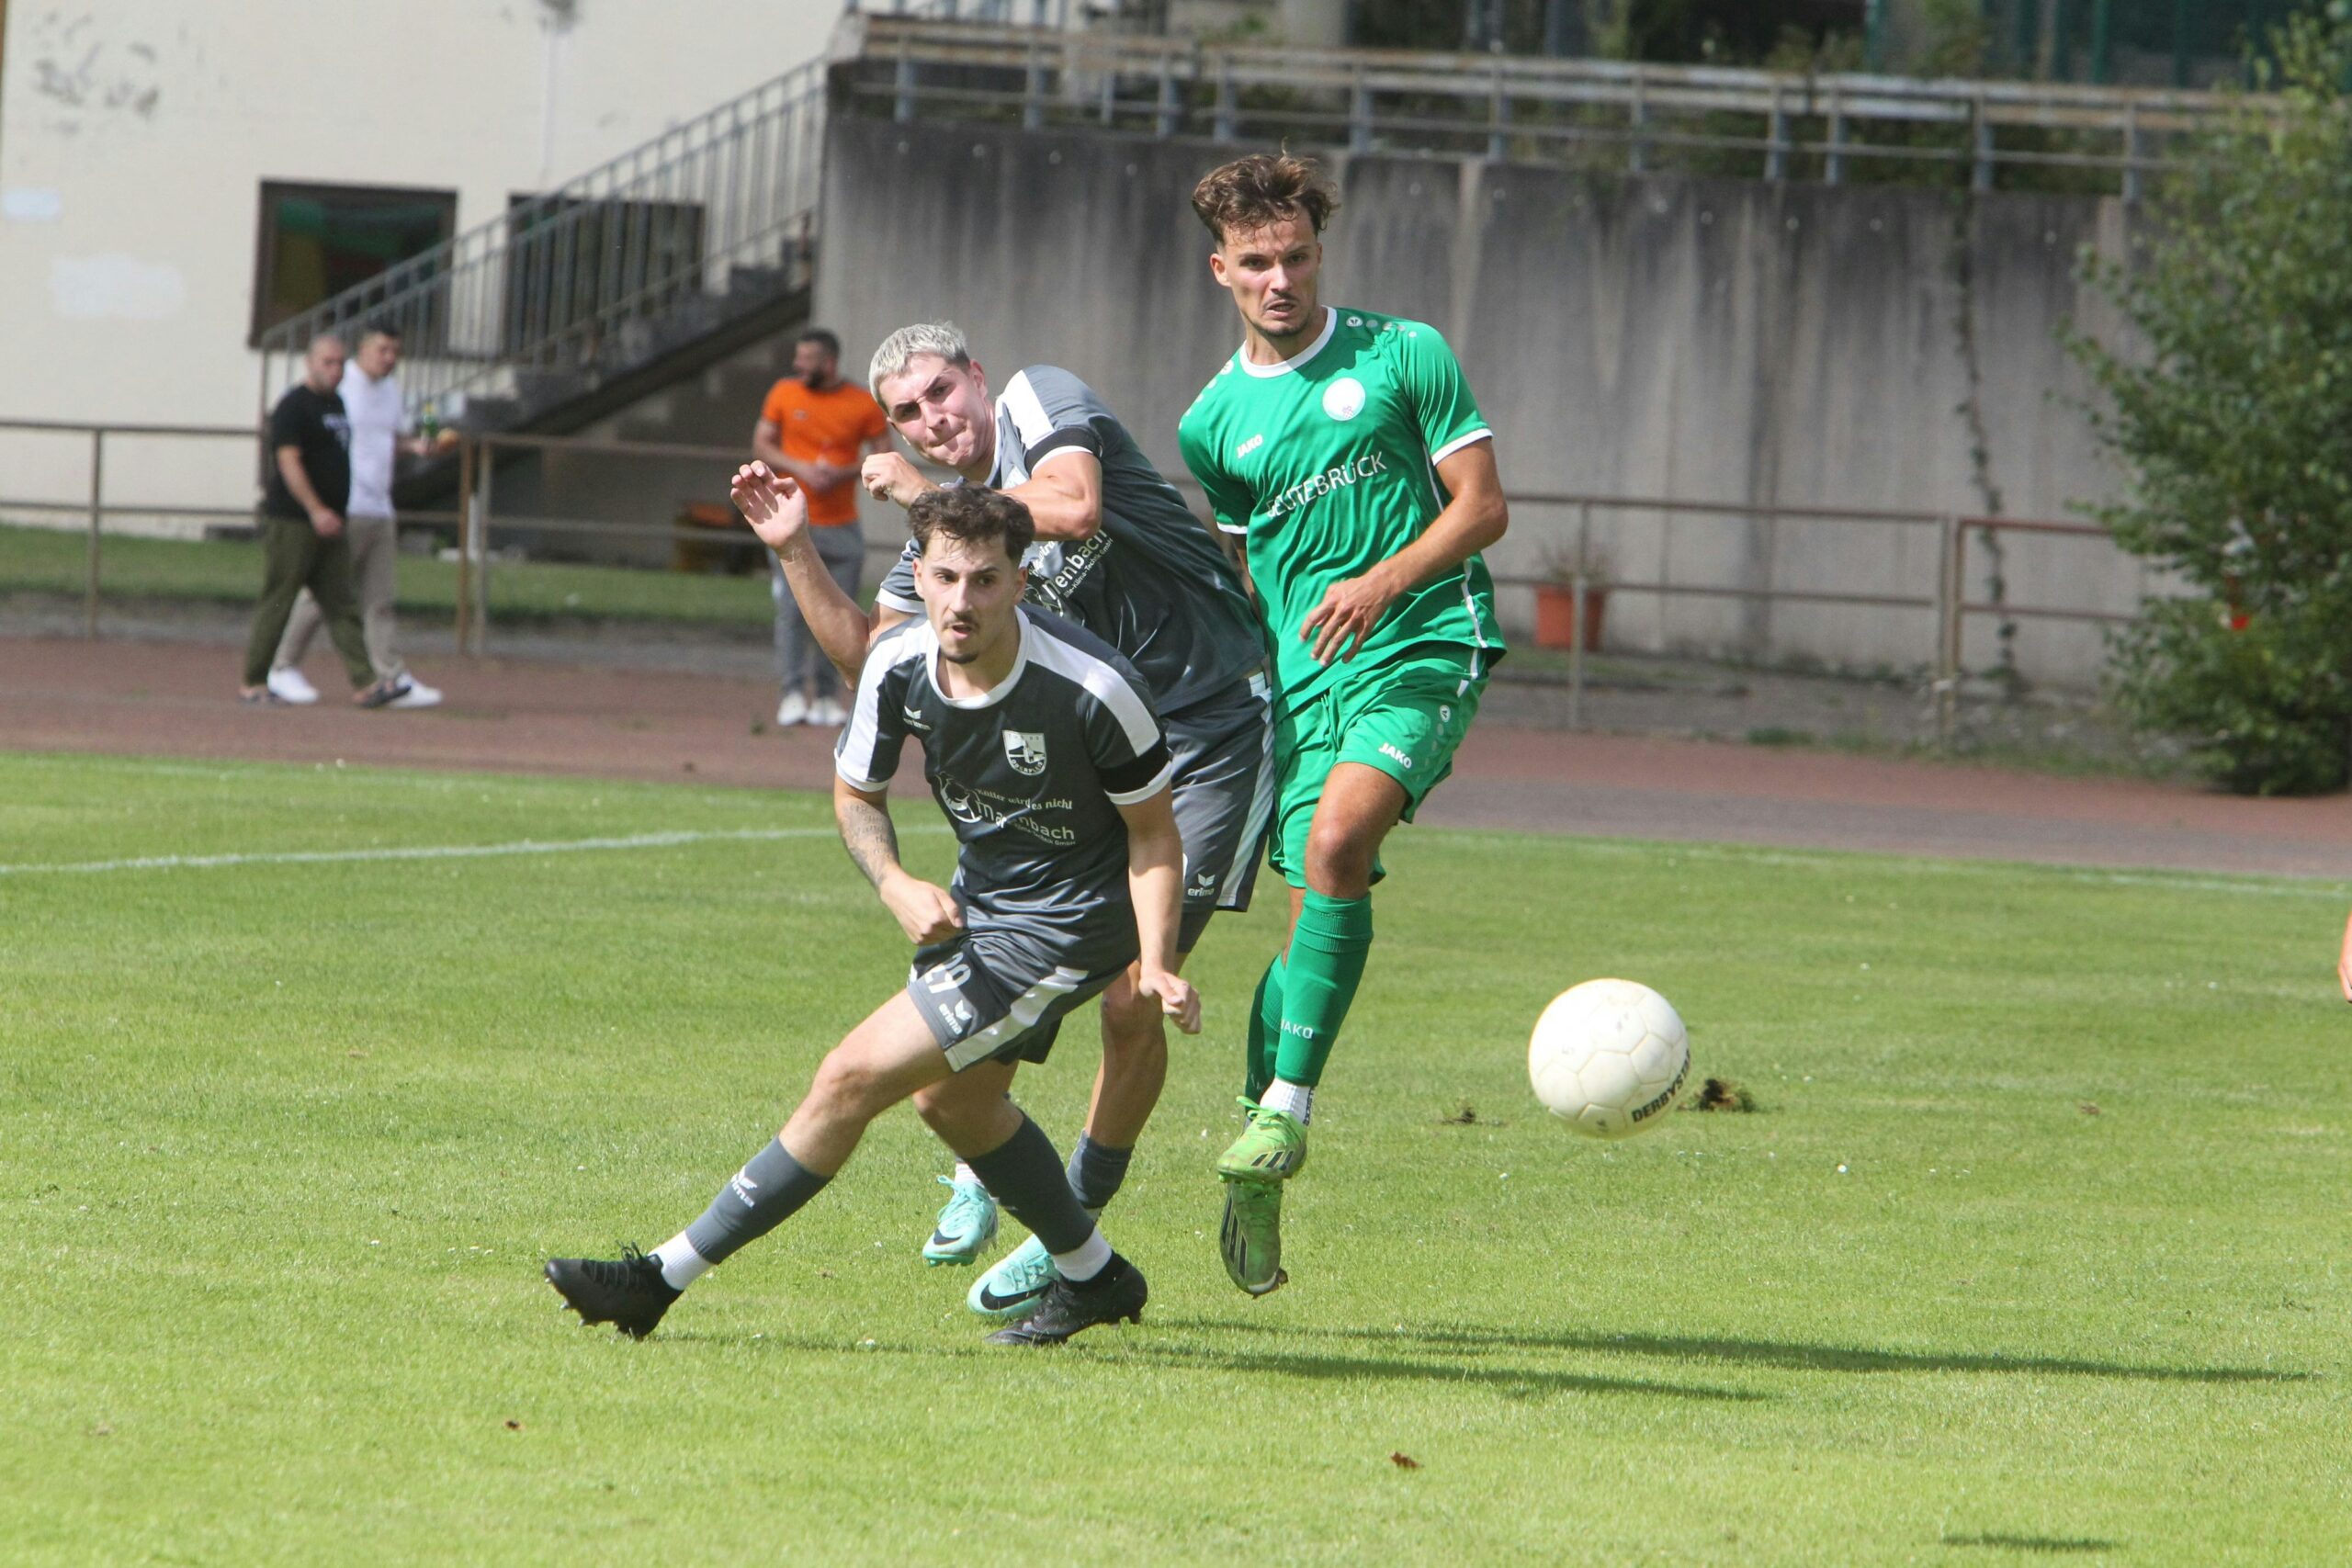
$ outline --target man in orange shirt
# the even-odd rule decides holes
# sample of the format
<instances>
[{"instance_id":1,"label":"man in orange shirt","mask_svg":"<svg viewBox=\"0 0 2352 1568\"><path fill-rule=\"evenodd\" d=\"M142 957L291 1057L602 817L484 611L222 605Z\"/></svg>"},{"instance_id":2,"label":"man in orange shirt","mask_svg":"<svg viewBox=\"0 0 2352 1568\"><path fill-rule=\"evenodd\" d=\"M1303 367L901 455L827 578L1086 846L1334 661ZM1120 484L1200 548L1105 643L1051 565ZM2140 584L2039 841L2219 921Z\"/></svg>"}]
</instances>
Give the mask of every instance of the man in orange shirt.
<instances>
[{"instance_id":1,"label":"man in orange shirt","mask_svg":"<svg viewBox=\"0 0 2352 1568\"><path fill-rule=\"evenodd\" d=\"M796 479L807 493L810 539L832 578L853 600L858 596L864 557L858 500L860 466L865 455L889 450L888 425L881 409L865 388L845 383L838 377L839 340L829 330L805 330L796 341L792 375L776 382L766 397L752 442L754 453L775 471ZM781 696L775 720L780 727L804 723L836 728L846 722L835 668L812 638L780 571L771 579L775 603L775 642Z\"/></svg>"}]
</instances>

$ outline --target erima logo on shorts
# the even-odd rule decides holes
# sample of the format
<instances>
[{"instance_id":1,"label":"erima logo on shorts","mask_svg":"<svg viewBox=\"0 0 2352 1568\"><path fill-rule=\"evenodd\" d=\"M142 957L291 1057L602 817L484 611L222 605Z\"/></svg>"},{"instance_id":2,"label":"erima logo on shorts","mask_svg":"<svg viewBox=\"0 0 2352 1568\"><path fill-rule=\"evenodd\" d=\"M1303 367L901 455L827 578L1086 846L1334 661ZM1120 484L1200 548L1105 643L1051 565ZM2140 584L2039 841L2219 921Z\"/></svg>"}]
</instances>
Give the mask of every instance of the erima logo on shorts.
<instances>
[{"instance_id":1,"label":"erima logo on shorts","mask_svg":"<svg viewBox=\"0 0 2352 1568\"><path fill-rule=\"evenodd\" d=\"M1007 730L1002 737L1008 760L1016 771L1025 776L1035 776L1043 773L1046 766L1046 743L1042 733Z\"/></svg>"},{"instance_id":2,"label":"erima logo on shorts","mask_svg":"<svg viewBox=\"0 0 2352 1568\"><path fill-rule=\"evenodd\" d=\"M1394 760L1408 770L1413 768L1415 764L1411 758L1392 743L1383 742L1378 749L1380 753Z\"/></svg>"}]
</instances>

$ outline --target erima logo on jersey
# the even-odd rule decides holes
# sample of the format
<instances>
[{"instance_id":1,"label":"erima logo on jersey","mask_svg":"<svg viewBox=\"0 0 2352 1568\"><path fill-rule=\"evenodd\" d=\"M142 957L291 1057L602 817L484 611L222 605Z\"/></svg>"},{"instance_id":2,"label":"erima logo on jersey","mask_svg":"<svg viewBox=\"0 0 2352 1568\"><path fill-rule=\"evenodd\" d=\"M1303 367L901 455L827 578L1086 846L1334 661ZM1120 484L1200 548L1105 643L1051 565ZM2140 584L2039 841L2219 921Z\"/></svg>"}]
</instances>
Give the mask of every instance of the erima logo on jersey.
<instances>
[{"instance_id":1,"label":"erima logo on jersey","mask_svg":"<svg viewBox=\"0 0 2352 1568\"><path fill-rule=\"evenodd\" d=\"M902 717L909 728L920 731L927 731L932 728L912 706L902 706Z\"/></svg>"},{"instance_id":2,"label":"erima logo on jersey","mask_svg":"<svg viewBox=\"0 0 2352 1568\"><path fill-rule=\"evenodd\" d=\"M1236 460L1246 457L1264 445L1264 438L1261 434L1254 434L1239 446L1235 454Z\"/></svg>"},{"instance_id":3,"label":"erima logo on jersey","mask_svg":"<svg viewBox=\"0 0 2352 1568\"><path fill-rule=\"evenodd\" d=\"M1036 776L1044 773L1047 764L1045 739L1042 733L1007 730L1002 736L1008 761L1016 771L1025 776Z\"/></svg>"},{"instance_id":4,"label":"erima logo on jersey","mask_svg":"<svg viewBox=\"0 0 2352 1568\"><path fill-rule=\"evenodd\" d=\"M1388 471L1384 454L1374 451L1358 457L1292 486L1276 495L1266 514L1269 521L1277 519L1326 494Z\"/></svg>"}]
</instances>

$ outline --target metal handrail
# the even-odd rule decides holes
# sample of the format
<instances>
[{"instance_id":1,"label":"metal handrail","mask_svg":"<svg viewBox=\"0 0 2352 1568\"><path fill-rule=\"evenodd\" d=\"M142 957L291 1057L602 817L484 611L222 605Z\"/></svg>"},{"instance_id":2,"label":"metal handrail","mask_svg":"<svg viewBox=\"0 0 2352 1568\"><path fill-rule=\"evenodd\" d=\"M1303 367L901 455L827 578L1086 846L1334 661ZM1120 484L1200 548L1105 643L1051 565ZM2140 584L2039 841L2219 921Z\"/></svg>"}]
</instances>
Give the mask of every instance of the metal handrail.
<instances>
[{"instance_id":1,"label":"metal handrail","mask_svg":"<svg viewBox=\"0 0 2352 1568\"><path fill-rule=\"evenodd\" d=\"M2274 119L2282 107L2276 96L2169 89L1776 72L1754 69L1382 50L1299 50L879 14L870 6L847 17L835 56L868 69L850 92L907 121L929 105L1016 113L1024 127L1080 119L1237 141L1242 125L1278 126L1353 150L1485 151L1488 157L1552 156L1584 141L1622 147L1627 169L1639 172L1656 150L1681 146L1754 153L1763 178L1787 180L1796 157L1817 159L1826 181L1839 184L1861 160L1964 166L1974 187L1991 189L2001 168L2069 167L2115 173L2127 200L2141 195L2144 174L2174 165L2162 144L2177 136L2225 129L2243 112ZM1872 128L1883 133L1942 129L1956 134L1949 147L1872 142ZM2053 150L2015 144L2028 131L2086 135L2098 145ZM1705 122L1704 132L1675 129L1676 119ZM1724 130L1723 116L1748 122L1748 130Z\"/></svg>"},{"instance_id":2,"label":"metal handrail","mask_svg":"<svg viewBox=\"0 0 2352 1568\"><path fill-rule=\"evenodd\" d=\"M1933 592L1871 593L1822 588L1615 579L1610 591L1668 597L1890 608L1930 612L1935 636L1929 661L1941 722L1949 734L1962 676L1962 630L1971 617L2104 625L2130 621L2128 615L2086 607L2025 604L1972 597L1966 591L1969 538L2011 532L2109 541L2109 530L2090 523L1899 509L1804 506L1739 501L1649 497L1607 492L1522 491L1509 496L1512 506L1574 510L1573 531L1557 531L1561 542L1573 542L1572 560L1589 559L1595 513L1640 513L1743 522L1772 520L1871 527L1933 527L1939 535ZM493 527L526 528L548 534L720 542L711 530L670 523L493 515L488 478L497 453L568 452L628 459L707 460L717 468L742 460L738 447L684 443L620 441L512 433L466 434L458 451L458 497L452 510L404 513L403 524L456 527L458 538L458 634L461 652L482 652L489 626L489 581L499 559L488 547ZM86 635L99 636L100 547L106 518L120 515L244 518L250 510L109 502L104 491L104 448L108 436L156 435L259 441L256 430L234 426L93 424L57 421L0 419L0 432L85 435L92 444L88 501L0 499L0 513L35 512L87 516ZM1582 611L1601 585L1584 573L1538 575L1505 570L1494 573L1498 585L1521 589L1566 588ZM1569 649L1568 722L1580 724L1586 677L1580 637ZM1185 478L1178 487L1197 497L1199 489Z\"/></svg>"},{"instance_id":3,"label":"metal handrail","mask_svg":"<svg viewBox=\"0 0 2352 1568\"><path fill-rule=\"evenodd\" d=\"M314 335L383 323L401 331L406 351L401 380L411 412L486 396L533 400L533 375L565 385L632 368L677 341L743 316L806 284L813 242L825 97L822 62L803 64L654 138L551 191L514 203L504 212L271 328L261 336L261 405L265 413Z\"/></svg>"}]
</instances>

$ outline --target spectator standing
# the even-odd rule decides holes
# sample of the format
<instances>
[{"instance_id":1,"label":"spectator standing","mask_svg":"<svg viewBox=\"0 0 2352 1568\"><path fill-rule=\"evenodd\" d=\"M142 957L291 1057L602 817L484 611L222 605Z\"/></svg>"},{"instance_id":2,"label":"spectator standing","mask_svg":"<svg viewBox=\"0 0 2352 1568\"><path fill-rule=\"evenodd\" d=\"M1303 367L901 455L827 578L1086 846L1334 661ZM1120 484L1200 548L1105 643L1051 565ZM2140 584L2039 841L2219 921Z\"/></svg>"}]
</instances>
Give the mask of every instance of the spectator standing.
<instances>
[{"instance_id":1,"label":"spectator standing","mask_svg":"<svg viewBox=\"0 0 2352 1568\"><path fill-rule=\"evenodd\" d=\"M269 667L298 595L306 586L314 595L352 682L357 705L373 708L390 705L410 688L399 675L379 675L370 661L354 594L351 558L344 516L350 492L349 424L338 388L348 355L344 343L331 334L320 334L308 346L303 381L288 390L272 412L267 437L270 458L264 513L265 581L247 649L240 699L254 705L284 705L267 683Z\"/></svg>"},{"instance_id":2,"label":"spectator standing","mask_svg":"<svg viewBox=\"0 0 2352 1568\"><path fill-rule=\"evenodd\" d=\"M378 673L407 680L408 691L389 705L401 709L437 706L443 693L412 677L394 648L398 537L391 491L398 452L424 457L457 440L455 432L443 432L438 442L419 436L401 438L405 418L402 395L395 378L402 346L399 332L381 326L367 328L343 373L338 388L349 430L350 491L345 523L356 594L369 659ZM269 671L268 688L288 703L315 704L319 694L299 668L323 620L313 594L300 594Z\"/></svg>"},{"instance_id":3,"label":"spectator standing","mask_svg":"<svg viewBox=\"0 0 2352 1568\"><path fill-rule=\"evenodd\" d=\"M764 402L752 442L755 455L774 470L798 482L807 495L810 539L831 576L853 600L859 594L865 544L859 521L858 478L865 456L889 450L888 422L867 389L842 382L838 374L840 342L831 331L810 328L796 341L792 375L775 383ZM775 607L775 642L780 694L776 723L839 727L847 720L835 669L809 632L780 570L771 578Z\"/></svg>"}]
</instances>

